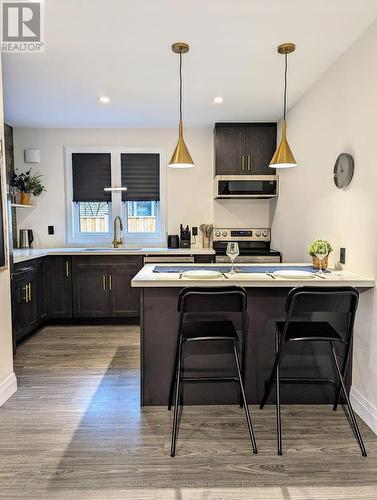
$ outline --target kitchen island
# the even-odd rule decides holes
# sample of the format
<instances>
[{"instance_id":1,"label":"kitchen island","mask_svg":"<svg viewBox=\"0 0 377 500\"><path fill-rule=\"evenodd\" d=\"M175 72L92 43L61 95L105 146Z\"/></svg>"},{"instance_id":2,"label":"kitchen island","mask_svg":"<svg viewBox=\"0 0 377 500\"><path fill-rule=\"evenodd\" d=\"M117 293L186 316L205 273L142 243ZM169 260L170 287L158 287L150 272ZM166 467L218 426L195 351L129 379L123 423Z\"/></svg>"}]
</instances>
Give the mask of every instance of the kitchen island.
<instances>
[{"instance_id":1,"label":"kitchen island","mask_svg":"<svg viewBox=\"0 0 377 500\"><path fill-rule=\"evenodd\" d=\"M362 293L375 286L374 280L344 271L334 271L325 273L323 277L314 274L310 279L297 279L277 278L260 271L261 266L257 264L239 265L238 269L247 268L248 272L242 272L232 275L226 272L219 279L198 280L186 279L172 269L172 265L166 264L167 272L154 272L155 265L145 265L132 280L132 286L141 289L141 405L167 405L174 360L178 328L177 298L180 289L189 286L217 286L238 285L246 288L248 297L248 313L249 319L247 340L245 381L249 404L258 404L263 394L265 380L271 369L274 358L274 329L275 321L284 319L287 294L291 288L304 285L317 286L354 286ZM308 343L304 345L292 345L282 364L282 372L285 376L324 377L333 376L332 362L328 352L328 345ZM234 384L226 382L219 384L204 383L200 384L184 384L184 404L234 404L238 402L238 394ZM213 346L208 356L187 349L184 365L187 375L203 374L203 366L206 370L203 375L219 373L231 374L232 360L228 353L223 351L213 353ZM282 387L282 400L284 404L328 404L334 396L334 388L328 385L288 384ZM307 268L308 264L280 264L281 268L289 267ZM264 267L267 272L275 270L279 264ZM347 374L347 383L350 388L352 366ZM204 266L207 268L222 269L218 264ZM228 272L229 266L224 265L223 270ZM203 265L189 265L201 269Z\"/></svg>"}]
</instances>

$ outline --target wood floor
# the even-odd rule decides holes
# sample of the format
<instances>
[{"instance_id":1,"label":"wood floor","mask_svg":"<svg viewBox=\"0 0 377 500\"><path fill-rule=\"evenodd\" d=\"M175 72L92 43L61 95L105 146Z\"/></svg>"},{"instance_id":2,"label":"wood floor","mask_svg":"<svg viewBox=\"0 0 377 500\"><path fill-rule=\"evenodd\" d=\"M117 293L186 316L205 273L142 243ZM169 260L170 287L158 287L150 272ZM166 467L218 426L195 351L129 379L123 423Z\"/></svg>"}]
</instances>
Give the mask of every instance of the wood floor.
<instances>
[{"instance_id":1,"label":"wood floor","mask_svg":"<svg viewBox=\"0 0 377 500\"><path fill-rule=\"evenodd\" d=\"M14 363L20 389L0 410L0 498L103 499L166 500L279 499L377 499L377 438L364 424L360 423L369 455L367 459L361 456L343 411L332 412L330 406L285 406L283 413L283 423L285 454L281 457L276 456L275 417L273 406L261 411L253 406L252 416L259 448L258 456L251 453L243 412L237 407L202 406L185 408L182 415L176 458L170 458L169 453L171 415L165 407L139 409L139 332L136 326L77 327L47 327L19 349Z\"/></svg>"}]
</instances>

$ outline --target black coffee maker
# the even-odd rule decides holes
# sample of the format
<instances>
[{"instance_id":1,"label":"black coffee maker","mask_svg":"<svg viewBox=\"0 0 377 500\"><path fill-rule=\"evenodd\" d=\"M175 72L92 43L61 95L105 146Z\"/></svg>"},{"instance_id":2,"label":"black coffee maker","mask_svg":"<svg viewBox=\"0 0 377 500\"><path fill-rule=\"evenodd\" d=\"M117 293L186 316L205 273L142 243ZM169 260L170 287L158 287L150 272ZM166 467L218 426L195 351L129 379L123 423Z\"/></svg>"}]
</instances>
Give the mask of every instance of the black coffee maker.
<instances>
[{"instance_id":1,"label":"black coffee maker","mask_svg":"<svg viewBox=\"0 0 377 500\"><path fill-rule=\"evenodd\" d=\"M180 247L183 248L190 248L191 246L191 233L188 225L184 228L181 223L180 228Z\"/></svg>"}]
</instances>

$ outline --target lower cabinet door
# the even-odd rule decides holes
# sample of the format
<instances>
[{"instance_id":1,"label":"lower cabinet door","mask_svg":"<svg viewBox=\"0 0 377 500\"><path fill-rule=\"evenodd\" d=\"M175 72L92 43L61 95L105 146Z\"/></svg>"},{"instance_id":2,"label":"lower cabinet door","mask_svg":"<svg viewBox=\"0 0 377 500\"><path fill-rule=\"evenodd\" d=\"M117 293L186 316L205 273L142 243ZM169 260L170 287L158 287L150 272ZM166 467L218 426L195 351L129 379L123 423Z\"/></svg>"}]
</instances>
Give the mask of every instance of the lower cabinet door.
<instances>
[{"instance_id":1,"label":"lower cabinet door","mask_svg":"<svg viewBox=\"0 0 377 500\"><path fill-rule=\"evenodd\" d=\"M26 289L27 297L26 302L23 303L23 312L24 334L27 334L34 330L38 325L40 321L39 315L38 304L38 284L35 278L25 286L29 288Z\"/></svg>"},{"instance_id":2,"label":"lower cabinet door","mask_svg":"<svg viewBox=\"0 0 377 500\"><path fill-rule=\"evenodd\" d=\"M73 269L73 316L90 318L101 317L105 317L109 316L109 298L107 274L107 267L104 265L92 264L88 261L82 264L79 261L76 265L74 258ZM85 257L86 260L91 257Z\"/></svg>"},{"instance_id":3,"label":"lower cabinet door","mask_svg":"<svg viewBox=\"0 0 377 500\"><path fill-rule=\"evenodd\" d=\"M133 257L123 257L123 259L119 259L118 263L108 265L108 277L110 292L110 315L113 317L139 317L140 311L140 289L131 287L131 281L141 268L142 266L142 259L137 256Z\"/></svg>"},{"instance_id":4,"label":"lower cabinet door","mask_svg":"<svg viewBox=\"0 0 377 500\"><path fill-rule=\"evenodd\" d=\"M23 318L24 316L23 309L25 304L26 290L25 285L14 285L12 291L12 326L13 330L14 344L21 339L24 335L24 322Z\"/></svg>"},{"instance_id":5,"label":"lower cabinet door","mask_svg":"<svg viewBox=\"0 0 377 500\"><path fill-rule=\"evenodd\" d=\"M39 259L41 260L37 261L35 278L36 292L36 296L38 311L38 319L40 323L43 323L47 318L46 288L46 275L45 270L46 268L44 259Z\"/></svg>"},{"instance_id":6,"label":"lower cabinet door","mask_svg":"<svg viewBox=\"0 0 377 500\"><path fill-rule=\"evenodd\" d=\"M72 318L72 279L71 256L48 256L46 260L46 277L47 305L48 317L53 318Z\"/></svg>"}]
</instances>

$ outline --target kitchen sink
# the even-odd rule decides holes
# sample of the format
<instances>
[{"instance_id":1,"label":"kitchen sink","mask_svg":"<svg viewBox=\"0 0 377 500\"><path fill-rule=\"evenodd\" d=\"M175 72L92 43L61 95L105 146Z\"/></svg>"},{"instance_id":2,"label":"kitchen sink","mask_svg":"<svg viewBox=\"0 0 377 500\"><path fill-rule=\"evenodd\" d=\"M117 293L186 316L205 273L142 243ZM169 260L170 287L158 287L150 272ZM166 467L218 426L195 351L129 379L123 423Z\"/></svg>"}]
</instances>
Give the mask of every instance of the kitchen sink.
<instances>
[{"instance_id":1,"label":"kitchen sink","mask_svg":"<svg viewBox=\"0 0 377 500\"><path fill-rule=\"evenodd\" d=\"M130 252L139 251L142 249L140 248L127 248L121 247L117 248L109 247L95 247L91 248L86 248L82 250L85 252Z\"/></svg>"}]
</instances>

